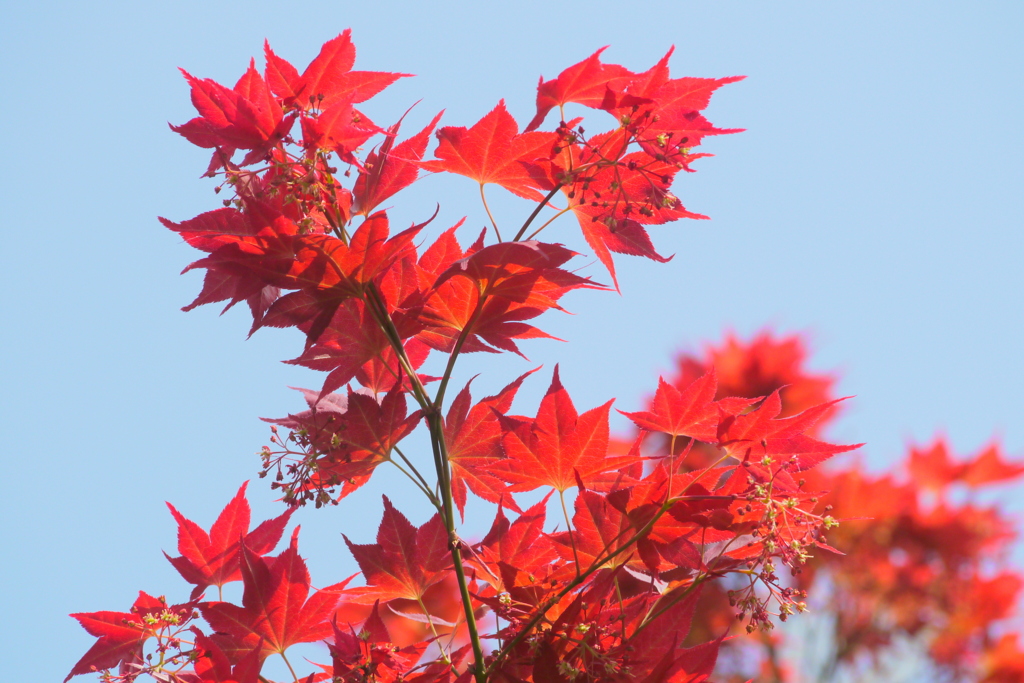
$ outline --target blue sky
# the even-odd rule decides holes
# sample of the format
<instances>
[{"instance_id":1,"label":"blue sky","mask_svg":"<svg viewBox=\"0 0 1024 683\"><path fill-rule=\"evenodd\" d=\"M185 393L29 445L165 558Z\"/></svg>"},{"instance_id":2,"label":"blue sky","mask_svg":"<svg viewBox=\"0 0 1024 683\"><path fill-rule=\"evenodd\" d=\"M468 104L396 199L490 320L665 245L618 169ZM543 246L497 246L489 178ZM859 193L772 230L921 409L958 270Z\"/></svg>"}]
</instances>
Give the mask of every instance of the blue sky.
<instances>
[{"instance_id":1,"label":"blue sky","mask_svg":"<svg viewBox=\"0 0 1024 683\"><path fill-rule=\"evenodd\" d=\"M4 647L3 679L60 680L92 641L66 613L128 608L137 590L183 597L189 592L159 551L174 552L174 530L165 499L206 527L243 480L254 477L267 431L257 416L281 416L302 406L288 385L315 385L317 377L276 361L296 356L302 341L292 332L263 331L247 341L245 312L179 311L201 286L199 274L177 275L196 256L155 218L186 219L218 205L209 181L200 180L207 156L167 129L194 116L178 67L232 84L267 37L278 54L304 66L324 41L351 26L361 69L414 72L367 108L374 120L387 123L420 99L407 128L415 131L443 107L447 125L471 125L503 98L522 125L531 118L537 76L549 77L607 44L605 59L642 71L675 44L674 75L749 77L718 92L707 115L718 125L748 130L705 142L714 155L675 186L686 207L712 217L652 230L659 251L677 256L666 265L620 257L621 293L576 292L563 302L575 315L549 315L540 326L569 343L525 342L532 364L513 357L471 358L459 377L484 372L474 387L482 395L536 365L560 362L563 381L582 410L617 396L617 408L634 411L680 348L696 349L731 328L747 336L766 326L811 335L814 369L841 372L840 393L857 395L832 436L839 441L866 441L865 457L878 468L942 427L961 451L973 450L998 433L1014 455L1024 456L1021 341L1024 331L1024 170L1024 41L1019 40L1024 8L1019 2L699 3L682 2L351 3L334 0L287 7L279 3L8 3L0 33L0 63L5 141L0 219L5 234L0 415L8 441L2 510ZM379 485L339 508L298 514L315 584L324 585L352 572L339 532L368 543L379 515ZM440 226L464 216L477 228L485 223L470 181L432 177L394 200L396 224L424 218L441 202ZM258 518L280 510L262 481L249 490ZM532 414L546 379L525 390L517 409ZM574 228L566 223L556 238L587 253ZM497 211L515 218L523 206L496 198ZM427 511L410 501L404 509L419 524Z\"/></svg>"}]
</instances>

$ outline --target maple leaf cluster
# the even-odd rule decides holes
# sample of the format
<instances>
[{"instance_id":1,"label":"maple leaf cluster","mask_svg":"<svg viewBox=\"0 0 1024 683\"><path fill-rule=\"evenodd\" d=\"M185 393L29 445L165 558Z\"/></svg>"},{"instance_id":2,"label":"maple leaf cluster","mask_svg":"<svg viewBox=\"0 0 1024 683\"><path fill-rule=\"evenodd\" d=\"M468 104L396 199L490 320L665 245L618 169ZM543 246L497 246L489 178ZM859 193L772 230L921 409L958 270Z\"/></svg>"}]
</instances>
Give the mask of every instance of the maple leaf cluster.
<instances>
[{"instance_id":1,"label":"maple leaf cluster","mask_svg":"<svg viewBox=\"0 0 1024 683\"><path fill-rule=\"evenodd\" d=\"M440 127L432 159L423 159L440 117L400 142L400 121L382 128L357 108L406 74L354 71L355 50L348 31L329 41L302 72L265 46L266 69L249 68L232 88L184 72L199 116L172 129L212 154L206 174L218 179L224 206L188 220L161 222L206 256L185 268L206 270L202 291L186 310L209 303L248 304L253 320L250 334L263 327L297 327L306 343L291 362L326 374L320 389L301 389L307 408L271 422L271 442L261 452L263 470L289 510L251 530L244 485L207 532L170 507L178 526L178 556L167 558L193 588L190 601L174 606L143 593L130 611L74 614L98 641L68 676L101 670L108 681L131 681L144 673L160 681L266 683L262 665L272 656L284 658L294 680L435 683L635 681L700 682L710 677L728 628L692 637L702 595L729 580L729 598L748 631L761 632L805 607L803 589L791 581L820 550L831 551L824 532L836 523L806 486L805 473L834 455L857 447L822 442L815 427L837 404L832 399L794 409L777 386L749 395L724 392L714 366L674 384L661 379L650 407L625 414L638 428L636 442L623 449L609 436L610 400L580 413L555 368L535 415L515 415L512 404L529 371L492 396L474 401L469 382L450 399L453 370L462 352L520 353L522 340L549 337L532 323L573 290L606 289L565 266L577 253L537 237L563 214L571 213L591 249L616 281L612 252L668 261L654 250L646 227L699 216L685 209L670 186L702 154L693 151L705 137L734 131L715 128L702 114L716 88L739 79L671 78L667 55L644 73L601 61L601 51L538 85L536 114L523 131L501 102L472 127ZM286 549L271 556L297 507L335 505L370 480L383 464L408 477L437 511L417 527L387 497L375 544L346 542L361 576L314 590L294 531ZM462 222L427 239L428 220L394 233L382 204L418 180L421 171L461 174L478 183L491 224L467 246L455 236ZM536 205L517 230L503 234L486 203L485 186L495 184ZM476 543L458 533L470 494L498 507L489 532ZM327 662L299 677L285 654L294 644L325 641ZM565 121L567 105L590 108L610 118L612 129L588 135L580 118ZM223 600L222 586L242 581L241 605ZM415 432L429 435L429 450L409 445ZM560 119L551 131L541 129L556 108ZM440 376L422 371L432 356Z\"/></svg>"},{"instance_id":2,"label":"maple leaf cluster","mask_svg":"<svg viewBox=\"0 0 1024 683\"><path fill-rule=\"evenodd\" d=\"M979 505L975 493L1022 478L1024 462L1010 462L996 441L965 458L956 458L946 438L939 436L926 446L910 446L901 471L874 475L856 463L836 463L800 474L808 490L814 491L835 525L828 540L845 554L817 553L794 578L792 587L811 594L810 610L829 613L833 658L819 663L822 671L802 671L784 657L788 633L757 633L755 639L728 640L720 666L735 671L721 680L745 681L751 675L774 681L802 680L801 675L826 681L845 666L853 670L867 659L880 667L886 649L901 639L916 638L936 670L956 680L1015 683L1024 680L1024 652L1010 627L1024 587L1021 571L1007 567L1004 561L1016 536L1010 517L996 505ZM816 404L831 404L834 376L807 371L805 342L798 336L780 337L766 331L745 342L730 333L720 345L707 345L702 355L682 354L677 360L678 372L669 386L685 385L713 366L730 394L748 397L782 389L782 414L796 414ZM712 584L704 591L692 637L721 632L731 619L730 597L721 585ZM827 411L813 430L819 435L835 417L835 411Z\"/></svg>"}]
</instances>

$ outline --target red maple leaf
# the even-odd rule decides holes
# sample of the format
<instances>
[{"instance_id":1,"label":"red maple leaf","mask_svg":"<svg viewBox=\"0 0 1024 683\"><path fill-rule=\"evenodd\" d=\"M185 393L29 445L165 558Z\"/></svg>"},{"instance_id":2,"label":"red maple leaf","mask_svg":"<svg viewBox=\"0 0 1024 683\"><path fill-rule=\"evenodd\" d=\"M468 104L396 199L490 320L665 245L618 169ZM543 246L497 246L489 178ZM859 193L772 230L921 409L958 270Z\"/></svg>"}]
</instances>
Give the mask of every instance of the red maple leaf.
<instances>
[{"instance_id":1,"label":"red maple leaf","mask_svg":"<svg viewBox=\"0 0 1024 683\"><path fill-rule=\"evenodd\" d=\"M427 643L419 643L402 647L395 646L387 627L379 615L379 601L374 603L370 614L357 632L350 626L348 632L334 624L334 642L329 644L332 657L333 668L331 672L335 680L369 680L385 683L403 679L420 659L427 647Z\"/></svg>"},{"instance_id":2,"label":"red maple leaf","mask_svg":"<svg viewBox=\"0 0 1024 683\"><path fill-rule=\"evenodd\" d=\"M279 541L294 509L288 509L280 516L263 522L253 531L249 531L251 510L244 493L249 482L245 482L221 512L208 533L192 521L183 516L172 504L166 503L178 525L178 551L182 555L176 558L163 553L185 580L195 585L191 598L196 599L211 584L222 588L224 584L242 579L240 563L241 544L245 543L251 552L257 555L264 555L272 551Z\"/></svg>"},{"instance_id":3,"label":"red maple leaf","mask_svg":"<svg viewBox=\"0 0 1024 683\"><path fill-rule=\"evenodd\" d=\"M810 408L799 414L788 418L778 418L782 408L780 393L777 389L762 401L761 405L748 413L724 416L718 427L718 446L740 461L758 461L765 457L774 460L790 460L794 471L800 471L814 466L835 454L856 449L864 444L838 445L823 442L806 435L834 404L846 399L839 399Z\"/></svg>"},{"instance_id":4,"label":"red maple leaf","mask_svg":"<svg viewBox=\"0 0 1024 683\"><path fill-rule=\"evenodd\" d=\"M631 413L618 411L632 420L640 428L648 431L665 433L674 436L687 436L706 442L716 442L719 413L713 401L716 391L716 378L713 370L690 384L683 392L659 377L659 385L649 410Z\"/></svg>"},{"instance_id":5,"label":"red maple leaf","mask_svg":"<svg viewBox=\"0 0 1024 683\"><path fill-rule=\"evenodd\" d=\"M629 152L631 137L621 128L584 139L574 133L571 141L552 160L539 160L530 167L538 187L549 190L560 187L590 246L614 278L615 273L610 252L641 256L661 262L671 260L657 253L643 225L664 223L682 218L707 218L686 209L669 189L678 170L676 164L655 160L644 152Z\"/></svg>"},{"instance_id":6,"label":"red maple leaf","mask_svg":"<svg viewBox=\"0 0 1024 683\"><path fill-rule=\"evenodd\" d=\"M493 347L521 354L513 339L551 337L540 330L524 322L538 316L550 308L560 308L557 301L572 289L600 287L589 280L558 267L576 254L560 245L528 241L499 243L467 252L467 256L456 261L440 273L427 296L422 318L426 328L419 336L432 347L450 353L460 336L464 336L462 351L495 351ZM454 255L454 249L448 248L445 255Z\"/></svg>"},{"instance_id":7,"label":"red maple leaf","mask_svg":"<svg viewBox=\"0 0 1024 683\"><path fill-rule=\"evenodd\" d=\"M324 43L319 54L312 61L301 76L290 63L274 54L269 45L265 42L266 68L266 79L274 93L282 98L285 106L306 109L313 107L324 109L340 101L359 103L369 99L400 78L410 74L378 72L351 71L356 55L355 48L351 41L351 31L347 28L343 33Z\"/></svg>"},{"instance_id":8,"label":"red maple leaf","mask_svg":"<svg viewBox=\"0 0 1024 683\"><path fill-rule=\"evenodd\" d=\"M1002 483L1020 477L1024 472L1024 463L1018 462L1014 463L1004 460L1002 449L998 443L992 443L982 449L969 461L964 464L964 472L961 480L969 487L977 487L997 483Z\"/></svg>"},{"instance_id":9,"label":"red maple leaf","mask_svg":"<svg viewBox=\"0 0 1024 683\"><path fill-rule=\"evenodd\" d=\"M941 491L951 484L960 482L972 488L1011 480L1024 474L1024 464L1016 464L1005 461L1000 445L994 442L983 448L975 455L963 462L954 462L951 455L951 449L945 437L940 435L927 447L911 447L908 461L908 468L913 479L919 486L936 491Z\"/></svg>"},{"instance_id":10,"label":"red maple leaf","mask_svg":"<svg viewBox=\"0 0 1024 683\"><path fill-rule=\"evenodd\" d=\"M393 147L400 125L400 121L388 129L386 140L375 150L368 154L357 178L353 191L355 202L353 210L357 213L367 216L386 199L413 183L417 179L420 161L426 149L430 134L442 116L440 112L425 128L415 135Z\"/></svg>"},{"instance_id":11,"label":"red maple leaf","mask_svg":"<svg viewBox=\"0 0 1024 683\"><path fill-rule=\"evenodd\" d=\"M584 489L576 498L572 530L553 534L552 538L559 553L566 562L578 563L577 572L592 568L613 568L631 561L642 567L638 557L627 549L634 540L635 532L629 518L608 501L609 496L629 496L626 491L605 495Z\"/></svg>"},{"instance_id":12,"label":"red maple leaf","mask_svg":"<svg viewBox=\"0 0 1024 683\"><path fill-rule=\"evenodd\" d=\"M178 605L168 606L164 597L157 598L141 591L129 612L102 611L90 613L79 613L71 614L90 635L96 636L98 640L75 665L65 679L65 683L74 676L112 668L124 662L129 662L141 657L144 642L165 626L172 623L176 626L185 623L190 619L196 605L195 601Z\"/></svg>"},{"instance_id":13,"label":"red maple leaf","mask_svg":"<svg viewBox=\"0 0 1024 683\"><path fill-rule=\"evenodd\" d=\"M709 155L690 153L691 149L700 145L704 136L741 132L741 129L717 129L699 112L708 106L712 93L723 85L741 80L742 76L717 79L687 77L676 79L670 79L668 61L674 49L670 49L666 55L648 71L636 75L623 85L621 81L608 87L606 100L599 106L610 113L629 130L642 150L655 160L671 163L690 171L689 163L695 159Z\"/></svg>"},{"instance_id":14,"label":"red maple leaf","mask_svg":"<svg viewBox=\"0 0 1024 683\"><path fill-rule=\"evenodd\" d=\"M415 253L412 240L424 225L417 225L390 237L387 215L379 211L362 222L347 244L331 234L304 233L279 205L251 198L244 202L244 211L225 209L209 212L179 224L161 218L165 226L179 233L190 245L210 253L207 257L191 264L185 270L204 267L218 276L208 277L202 293L186 310L202 304L230 298L229 307L236 302L264 296L268 287L300 290L262 303L258 311L254 308L254 330L261 325L306 327L308 342L312 343L329 324L336 309L342 302L363 296L371 283L381 280L395 263Z\"/></svg>"},{"instance_id":15,"label":"red maple leaf","mask_svg":"<svg viewBox=\"0 0 1024 683\"><path fill-rule=\"evenodd\" d=\"M182 677L182 683L259 683L262 661L259 648L255 648L233 665L227 654L219 647L214 639L202 633L197 629L193 629L197 654L194 667L195 679Z\"/></svg>"},{"instance_id":16,"label":"red maple leaf","mask_svg":"<svg viewBox=\"0 0 1024 683\"><path fill-rule=\"evenodd\" d=\"M708 216L688 211L670 190L671 185L678 169L673 165L651 159L645 152L635 152L622 157L613 164L599 163L597 167L579 174L572 183L563 187L571 208L588 243L614 279L615 273L611 252L640 256L664 263L672 259L657 253L645 228L644 224L660 224L684 218L704 219ZM576 165L598 161L589 154L582 154ZM602 143L597 141L592 143L599 147Z\"/></svg>"},{"instance_id":17,"label":"red maple leaf","mask_svg":"<svg viewBox=\"0 0 1024 683\"><path fill-rule=\"evenodd\" d=\"M545 82L542 76L538 85L537 112L525 130L532 131L539 127L550 110L571 102L580 104L594 108L598 108L604 103L608 90L624 87L634 75L627 69L619 65L601 63L600 56L607 46L598 50L588 58L567 68L554 79Z\"/></svg>"},{"instance_id":18,"label":"red maple leaf","mask_svg":"<svg viewBox=\"0 0 1024 683\"><path fill-rule=\"evenodd\" d=\"M341 100L326 108L315 117L304 116L301 120L303 140L302 145L308 150L320 149L334 151L346 163L359 164L353 153L373 136L384 132L358 111L354 109L349 101Z\"/></svg>"},{"instance_id":19,"label":"red maple leaf","mask_svg":"<svg viewBox=\"0 0 1024 683\"><path fill-rule=\"evenodd\" d=\"M959 478L963 471L963 466L952 461L946 439L940 436L934 439L928 447L911 447L908 459L908 469L916 484L926 490L940 491Z\"/></svg>"},{"instance_id":20,"label":"red maple leaf","mask_svg":"<svg viewBox=\"0 0 1024 683\"><path fill-rule=\"evenodd\" d=\"M448 533L438 514L419 528L413 526L404 515L396 510L385 495L383 519L377 533L377 544L355 545L345 536L345 541L360 567L367 583L365 587L350 589L347 594L355 597L356 602L372 603L378 600L386 601L402 598L419 601L428 589L445 577L451 564Z\"/></svg>"},{"instance_id":21,"label":"red maple leaf","mask_svg":"<svg viewBox=\"0 0 1024 683\"><path fill-rule=\"evenodd\" d=\"M612 456L608 454L608 417L612 400L579 416L565 388L561 384L556 365L550 387L541 402L536 419L520 422L510 429L502 441L507 458L489 466L488 471L510 484L509 490L516 492L529 491L542 486L550 486L562 492L576 486L580 482L589 487L616 479L614 472L639 461L636 456Z\"/></svg>"},{"instance_id":22,"label":"red maple leaf","mask_svg":"<svg viewBox=\"0 0 1024 683\"><path fill-rule=\"evenodd\" d=\"M535 189L536 181L528 170L528 165L537 159L550 157L557 137L554 133L531 132L520 134L515 120L508 112L502 99L495 108L469 129L462 127L444 127L438 131L439 146L434 153L438 160L423 162L420 166L431 171L445 171L466 176L475 180L482 186L489 183L498 184L519 196L538 201L544 197Z\"/></svg>"},{"instance_id":23,"label":"red maple leaf","mask_svg":"<svg viewBox=\"0 0 1024 683\"><path fill-rule=\"evenodd\" d=\"M304 351L299 357L285 362L328 373L320 394L324 396L335 391L353 379L361 369L390 346L389 340L379 327L376 320L361 300L348 299L338 305L328 323L316 337L318 341ZM306 303L297 296L290 300L300 306ZM299 325L310 330L316 320ZM269 318L265 323L276 326L277 318ZM282 313L286 310L282 305L272 314ZM319 310L319 303L309 304Z\"/></svg>"},{"instance_id":24,"label":"red maple leaf","mask_svg":"<svg viewBox=\"0 0 1024 683\"><path fill-rule=\"evenodd\" d=\"M411 383L409 377L405 374L393 348L389 346L365 364L356 374L356 380L377 395L389 392L397 383L401 382L407 391L411 391ZM419 339L413 338L404 341L403 346L405 354L414 370L420 368L426 360L432 349ZM423 374L418 374L421 383L425 385L441 378Z\"/></svg>"},{"instance_id":25,"label":"red maple leaf","mask_svg":"<svg viewBox=\"0 0 1024 683\"><path fill-rule=\"evenodd\" d=\"M227 602L208 602L199 604L202 615L215 630L226 635L237 651L259 648L261 659L274 653L282 653L293 644L321 640L328 637L332 632L330 620L347 581L317 591L310 597L310 577L304 561L298 554L297 545L298 528L296 528L288 548L277 557L263 558L242 544L242 572L244 589L241 607Z\"/></svg>"},{"instance_id":26,"label":"red maple leaf","mask_svg":"<svg viewBox=\"0 0 1024 683\"><path fill-rule=\"evenodd\" d=\"M671 647L667 650L644 650L650 653L651 659L646 663L650 668L650 672L640 683L662 683L668 681L672 683L706 683L715 668L720 647L725 638L723 636L688 648ZM637 637L638 643L644 643L645 639ZM660 660L652 659L663 652Z\"/></svg>"},{"instance_id":27,"label":"red maple leaf","mask_svg":"<svg viewBox=\"0 0 1024 683\"><path fill-rule=\"evenodd\" d=\"M340 500L365 484L377 466L389 460L395 445L412 431L421 418L420 410L407 416L407 400L402 386L396 383L384 396L376 396L365 390L349 390L347 395L327 394L301 389L310 409L284 418L263 420L302 433L302 440L310 445L315 462L310 468L306 478L284 488L291 494L314 489L331 489L339 485L343 488L334 500Z\"/></svg>"},{"instance_id":28,"label":"red maple leaf","mask_svg":"<svg viewBox=\"0 0 1024 683\"><path fill-rule=\"evenodd\" d=\"M201 148L219 148L224 152L222 156L215 153L211 171L223 164L223 159L231 157L235 149L251 150L242 162L243 166L263 158L287 133L294 121L294 116L285 116L266 83L252 64L232 90L209 79L197 79L186 71L180 70L190 84L192 101L200 116L180 126L170 128Z\"/></svg>"},{"instance_id":29,"label":"red maple leaf","mask_svg":"<svg viewBox=\"0 0 1024 683\"><path fill-rule=\"evenodd\" d=\"M482 572L493 576L497 585L501 587L503 571L491 569L503 564L520 572L541 574L543 570L556 556L556 552L544 529L547 503L550 497L550 493L520 515L511 524L504 514L503 508L499 507L494 522L485 537L478 545L470 561L480 567Z\"/></svg>"},{"instance_id":30,"label":"red maple leaf","mask_svg":"<svg viewBox=\"0 0 1024 683\"><path fill-rule=\"evenodd\" d=\"M495 395L483 399L471 407L471 396L468 383L452 402L444 424L444 431L448 457L451 467L451 482L453 498L463 516L467 495L467 488L480 497L493 503L501 502L515 512L521 512L501 480L486 471L487 467L503 458L501 443L504 432L498 416L507 413L518 390L525 378L534 371L522 375Z\"/></svg>"},{"instance_id":31,"label":"red maple leaf","mask_svg":"<svg viewBox=\"0 0 1024 683\"><path fill-rule=\"evenodd\" d=\"M627 85L625 100L616 103L611 97L603 107L618 118L629 117L638 132L637 140L643 150L657 160L681 164L685 169L690 160L706 155L691 155L688 150L700 145L704 136L742 132L742 129L717 129L698 112L708 107L712 94L724 85L742 80L743 75L716 79L688 77L673 79L669 77L668 60L672 53L671 49L655 66L637 77Z\"/></svg>"},{"instance_id":32,"label":"red maple leaf","mask_svg":"<svg viewBox=\"0 0 1024 683\"><path fill-rule=\"evenodd\" d=\"M779 337L766 329L747 342L730 333L719 345L706 345L701 357L682 353L677 359L677 375L670 381L681 390L711 370L715 370L718 384L715 398L737 397L758 398L766 396L777 389L787 387L782 399L782 417L787 417L833 399L832 386L836 381L835 377L827 374L810 374L805 367L807 352L804 342L798 335ZM834 408L822 421L833 418L837 412ZM822 428L820 421L816 429Z\"/></svg>"}]
</instances>

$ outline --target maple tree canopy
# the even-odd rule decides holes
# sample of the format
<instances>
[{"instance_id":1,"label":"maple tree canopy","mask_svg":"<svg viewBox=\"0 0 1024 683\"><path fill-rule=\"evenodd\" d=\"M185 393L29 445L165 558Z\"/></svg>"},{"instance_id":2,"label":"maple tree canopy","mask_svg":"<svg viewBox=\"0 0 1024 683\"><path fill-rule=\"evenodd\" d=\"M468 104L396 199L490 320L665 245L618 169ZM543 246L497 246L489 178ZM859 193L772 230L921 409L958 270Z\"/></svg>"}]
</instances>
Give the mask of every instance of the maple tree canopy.
<instances>
[{"instance_id":1,"label":"maple tree canopy","mask_svg":"<svg viewBox=\"0 0 1024 683\"><path fill-rule=\"evenodd\" d=\"M297 682L406 683L696 683L708 680L735 624L768 640L774 622L806 609L807 574L824 570L856 594L904 598L942 575L926 557L969 565L1004 533L998 517L972 506L923 508L897 484L883 479L870 484L916 531L906 532L887 507L879 513L909 540L898 546L915 564L912 578L875 542L825 532L866 509L858 479L836 480L819 465L858 446L823 441L822 430L842 404L830 394L831 379L802 373L800 344L763 338L748 347L733 339L706 359L681 358L678 378L660 378L648 406L623 413L636 428L628 443L610 435L611 401L587 401L581 413L555 368L533 416L511 412L520 387L548 374L529 370L490 396L474 401L470 381L458 392L450 384L461 353L524 354L520 346L551 337L537 322L571 293L610 288L578 272L575 251L555 241L566 224L576 231L619 289L613 253L665 263L647 230L680 219L706 218L684 207L675 185L704 153L694 151L709 137L738 131L714 127L703 114L715 90L740 78L672 78L668 54L643 73L602 61L603 49L538 85L535 114L523 130L502 101L471 126L440 125L441 113L407 138L401 123L374 123L358 107L408 74L358 71L349 30L330 40L302 72L265 44L263 72L252 61L233 88L182 71L199 116L170 129L212 154L205 172L225 194L220 207L187 220L160 222L204 255L184 269L205 271L201 291L185 310L212 303L249 306L252 334L264 327L297 328L301 341L289 362L325 374L321 386L301 390L305 406L271 423L271 442L260 451L262 472L288 509L252 529L245 483L207 530L167 504L178 527L177 556L166 556L192 590L188 601L174 604L142 592L129 611L73 614L96 641L67 677L103 670L104 681L127 683L144 674L164 683L271 683L262 670L268 658L280 656ZM386 496L375 543L343 538L361 572L328 585L313 581L298 548L298 526L283 550L272 555L299 506L335 506L384 470L408 478L436 512L417 526ZM432 224L438 212L411 226L393 226L385 208L424 173L452 173L476 182L490 226L479 233ZM1021 475L1024 466L1006 461L995 445L967 462L956 462L941 442L912 454L910 470L919 486L942 495L955 482L975 488ZM992 620L950 614L939 653L966 651ZM502 231L485 198L499 187L531 204L525 221ZM478 541L459 534L473 496L497 507L489 533ZM987 582L953 583L980 601L1015 595L1020 583L998 575ZM294 644L323 641L328 648L312 673L298 674L287 654ZM918 596L897 606L893 617L910 632L914 615L941 602ZM957 529L958 543L928 545L923 530ZM580 117L567 120L566 107L590 109L601 131L587 132ZM241 581L241 605L224 599L222 586ZM850 550L857 547L855 565L829 559ZM976 623L962 639L955 628ZM856 566L867 580L843 573ZM729 606L704 607L722 597Z\"/></svg>"}]
</instances>

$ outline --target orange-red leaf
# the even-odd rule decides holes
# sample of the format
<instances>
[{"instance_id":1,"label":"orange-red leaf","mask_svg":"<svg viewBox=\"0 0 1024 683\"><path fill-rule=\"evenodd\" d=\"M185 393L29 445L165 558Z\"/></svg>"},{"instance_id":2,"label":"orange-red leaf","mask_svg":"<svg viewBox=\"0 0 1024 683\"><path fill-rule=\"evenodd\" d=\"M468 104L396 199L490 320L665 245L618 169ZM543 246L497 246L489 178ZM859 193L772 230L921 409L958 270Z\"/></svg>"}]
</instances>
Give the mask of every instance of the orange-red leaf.
<instances>
[{"instance_id":1,"label":"orange-red leaf","mask_svg":"<svg viewBox=\"0 0 1024 683\"><path fill-rule=\"evenodd\" d=\"M439 146L435 151L436 161L423 162L421 166L430 171L445 171L470 177L482 185L490 183L497 184L524 198L538 200L544 197L535 189L536 182L525 166L540 157L551 157L551 148L557 137L551 133L519 133L516 121L508 112L502 99L495 108L469 129L462 127L444 127L438 131Z\"/></svg>"},{"instance_id":2,"label":"orange-red leaf","mask_svg":"<svg viewBox=\"0 0 1024 683\"><path fill-rule=\"evenodd\" d=\"M654 432L660 432L674 436L687 436L706 442L715 442L717 435L718 411L713 402L716 391L716 379L713 369L681 391L661 378L649 411L629 413L618 411L628 417L640 428Z\"/></svg>"},{"instance_id":3,"label":"orange-red leaf","mask_svg":"<svg viewBox=\"0 0 1024 683\"><path fill-rule=\"evenodd\" d=\"M560 381L556 365L550 387L542 400L535 420L519 423L504 436L503 444L507 458L490 466L489 471L510 484L510 491L529 491L541 486L551 486L561 492L575 487L580 480L589 488L615 476L610 474L637 461L635 456L609 456L608 451L608 420L611 401L579 415Z\"/></svg>"}]
</instances>

